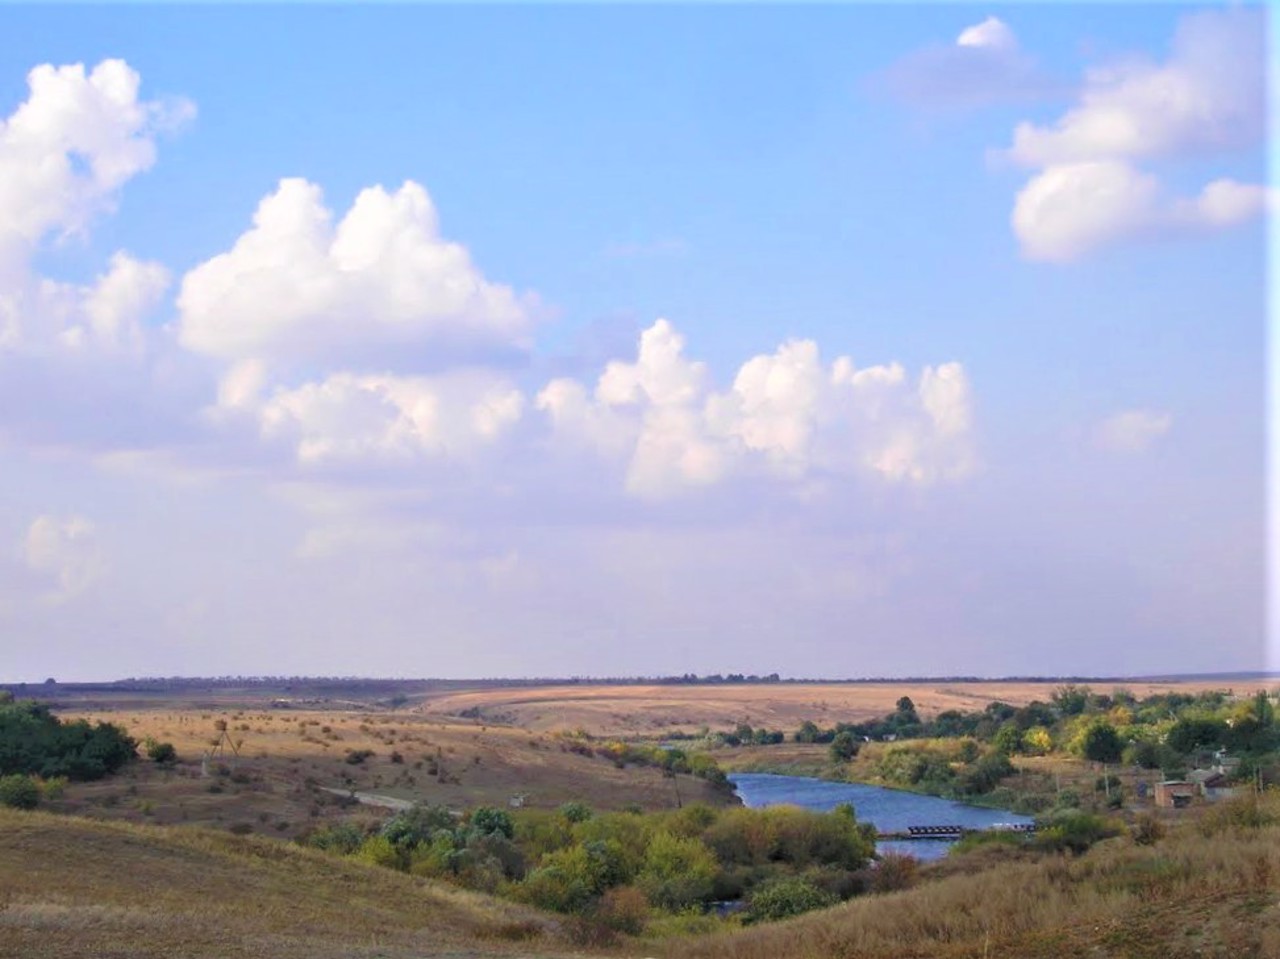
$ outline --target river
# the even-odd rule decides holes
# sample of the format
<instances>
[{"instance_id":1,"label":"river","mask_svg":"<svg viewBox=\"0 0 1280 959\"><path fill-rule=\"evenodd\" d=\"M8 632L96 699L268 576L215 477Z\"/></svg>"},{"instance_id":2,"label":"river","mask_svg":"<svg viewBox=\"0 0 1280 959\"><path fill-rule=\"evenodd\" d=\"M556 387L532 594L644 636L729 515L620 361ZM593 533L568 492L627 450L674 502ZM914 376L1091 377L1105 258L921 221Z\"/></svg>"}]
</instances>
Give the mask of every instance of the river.
<instances>
[{"instance_id":1,"label":"river","mask_svg":"<svg viewBox=\"0 0 1280 959\"><path fill-rule=\"evenodd\" d=\"M863 784L835 782L806 777L755 773L732 773L728 777L744 804L749 807L788 804L821 811L828 811L843 803L852 803L859 821L873 823L880 832L906 831L909 826L958 825L977 829L988 828L999 823L1028 823L1034 821L1029 817L997 809L974 806L951 800ZM881 841L877 850L905 853L923 860L937 859L946 855L952 843L945 840L912 840L908 841Z\"/></svg>"}]
</instances>

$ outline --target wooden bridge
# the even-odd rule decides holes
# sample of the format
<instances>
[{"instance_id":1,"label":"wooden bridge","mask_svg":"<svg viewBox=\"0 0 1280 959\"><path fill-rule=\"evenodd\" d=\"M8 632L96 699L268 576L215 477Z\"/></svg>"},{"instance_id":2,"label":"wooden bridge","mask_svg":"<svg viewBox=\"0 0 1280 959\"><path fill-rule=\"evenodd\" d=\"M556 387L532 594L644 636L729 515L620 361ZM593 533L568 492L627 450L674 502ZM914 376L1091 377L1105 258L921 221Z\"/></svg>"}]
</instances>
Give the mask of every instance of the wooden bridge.
<instances>
[{"instance_id":1,"label":"wooden bridge","mask_svg":"<svg viewBox=\"0 0 1280 959\"><path fill-rule=\"evenodd\" d=\"M957 840L970 833L992 831L998 831L1020 833L1030 833L1035 831L1035 823L999 823L988 827L978 828L955 825L933 825L909 826L905 831L883 832L877 834L877 839L898 841L907 840L923 840L930 839Z\"/></svg>"}]
</instances>

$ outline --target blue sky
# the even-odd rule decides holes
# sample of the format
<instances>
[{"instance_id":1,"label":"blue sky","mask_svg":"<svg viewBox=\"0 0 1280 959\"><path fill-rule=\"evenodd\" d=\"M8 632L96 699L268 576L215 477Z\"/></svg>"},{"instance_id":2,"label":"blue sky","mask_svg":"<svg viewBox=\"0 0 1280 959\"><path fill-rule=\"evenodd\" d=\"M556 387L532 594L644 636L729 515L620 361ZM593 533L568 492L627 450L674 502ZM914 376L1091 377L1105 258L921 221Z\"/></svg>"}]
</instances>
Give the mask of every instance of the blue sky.
<instances>
[{"instance_id":1,"label":"blue sky","mask_svg":"<svg viewBox=\"0 0 1280 959\"><path fill-rule=\"evenodd\" d=\"M0 30L0 174L31 183L0 194L0 532L0 632L29 638L0 658L9 679L187 673L576 674L754 671L801 675L1128 673L1265 666L1263 513L1266 157L1261 10L1252 6L805 7L2 8ZM38 65L66 68L42 95L27 80ZM274 228L251 235L255 210L270 199ZM364 212L345 240L333 228L355 204Z\"/></svg>"}]
</instances>

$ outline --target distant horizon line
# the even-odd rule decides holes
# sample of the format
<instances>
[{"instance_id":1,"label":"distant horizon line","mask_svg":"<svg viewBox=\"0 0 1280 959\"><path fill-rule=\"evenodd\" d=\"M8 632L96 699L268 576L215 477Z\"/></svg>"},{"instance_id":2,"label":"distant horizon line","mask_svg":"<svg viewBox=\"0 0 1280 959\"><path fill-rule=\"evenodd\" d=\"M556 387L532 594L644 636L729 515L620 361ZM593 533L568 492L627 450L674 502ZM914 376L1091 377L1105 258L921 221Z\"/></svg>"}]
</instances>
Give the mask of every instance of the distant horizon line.
<instances>
[{"instance_id":1,"label":"distant horizon line","mask_svg":"<svg viewBox=\"0 0 1280 959\"><path fill-rule=\"evenodd\" d=\"M1092 683L1280 680L1280 670L1234 670L1211 672L1082 675L938 675L847 677L782 677L778 674L681 674L626 676L567 676L384 677L361 675L333 675L227 674L215 676L150 676L100 680L59 681L54 678L32 681L0 680L0 689L29 688L107 688L152 687L163 684L230 686L236 684L263 686L278 684L339 684L401 685L424 684L620 685L713 685L834 684L977 683Z\"/></svg>"}]
</instances>

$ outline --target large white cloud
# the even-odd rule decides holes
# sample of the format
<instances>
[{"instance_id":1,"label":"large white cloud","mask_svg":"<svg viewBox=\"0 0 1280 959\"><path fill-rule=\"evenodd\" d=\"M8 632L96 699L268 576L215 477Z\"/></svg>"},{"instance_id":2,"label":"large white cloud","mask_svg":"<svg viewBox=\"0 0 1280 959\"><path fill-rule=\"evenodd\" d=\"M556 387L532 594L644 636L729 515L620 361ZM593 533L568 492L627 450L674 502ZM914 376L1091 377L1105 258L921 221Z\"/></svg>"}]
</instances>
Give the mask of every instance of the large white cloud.
<instances>
[{"instance_id":1,"label":"large white cloud","mask_svg":"<svg viewBox=\"0 0 1280 959\"><path fill-rule=\"evenodd\" d=\"M1227 179L1212 181L1195 197L1167 198L1158 178L1121 161L1091 161L1050 166L1027 182L1015 200L1011 225L1029 259L1060 262L1073 260L1099 249L1132 239L1214 231L1241 224L1265 212L1272 199L1268 188Z\"/></svg>"},{"instance_id":2,"label":"large white cloud","mask_svg":"<svg viewBox=\"0 0 1280 959\"><path fill-rule=\"evenodd\" d=\"M1178 26L1169 58L1162 63L1134 59L1088 72L1077 105L1051 125L1019 124L1006 156L1018 164L1039 169L1018 193L1010 222L1027 258L1060 262L1073 260L1122 241L1221 230L1263 214L1269 204L1267 188L1223 178L1207 184L1197 196L1169 197L1156 175L1134 166L1139 161L1170 160L1251 146L1261 138L1265 119L1264 30L1259 10L1237 9L1186 16Z\"/></svg>"},{"instance_id":3,"label":"large white cloud","mask_svg":"<svg viewBox=\"0 0 1280 959\"><path fill-rule=\"evenodd\" d=\"M1265 123L1265 30L1261 10L1238 8L1233 10L1189 15L1178 24L1169 58L1163 64L1134 59L1091 70L1086 76L1079 104L1049 126L1023 123L1016 128L1010 155L1019 163L1035 167L1094 160L1141 159L1249 146L1261 137Z\"/></svg>"},{"instance_id":4,"label":"large white cloud","mask_svg":"<svg viewBox=\"0 0 1280 959\"><path fill-rule=\"evenodd\" d=\"M914 385L899 364L858 369L847 356L825 365L814 341L790 341L743 364L728 391L712 390L704 365L684 357L684 340L669 322L661 319L641 335L636 361L609 363L592 390L571 378L552 381L538 394L535 404L549 415L558 433L567 441L585 444L625 462L626 488L635 495L658 496L722 480L731 474L756 473L798 479L816 474L875 474L887 479L924 483L964 475L976 465L970 435L970 391L964 370L958 362L925 368Z\"/></svg>"},{"instance_id":5,"label":"large white cloud","mask_svg":"<svg viewBox=\"0 0 1280 959\"><path fill-rule=\"evenodd\" d=\"M428 342L468 347L527 347L531 321L529 307L509 287L485 280L464 246L441 237L435 207L425 189L410 181L392 194L380 187L365 188L336 226L319 187L303 179L286 179L258 205L251 228L236 240L231 249L195 267L183 278L179 298L179 339L189 350L224 360L260 359L293 362L306 359L332 360L353 353L376 356Z\"/></svg>"},{"instance_id":6,"label":"large white cloud","mask_svg":"<svg viewBox=\"0 0 1280 959\"><path fill-rule=\"evenodd\" d=\"M431 377L412 377L340 373L291 389L279 389L256 410L264 436L283 437L295 445L297 458L305 464L331 460L404 459L424 454L462 456L479 447L495 442L520 419L524 403L523 395L505 380L485 373L467 372Z\"/></svg>"},{"instance_id":7,"label":"large white cloud","mask_svg":"<svg viewBox=\"0 0 1280 959\"><path fill-rule=\"evenodd\" d=\"M32 257L51 236L58 239L85 234L94 216L113 209L122 185L154 164L157 134L190 118L195 108L185 100L139 100L140 76L121 60L106 60L87 72L83 65L35 67L28 76L29 97L0 123L0 350L48 351L64 347L138 347L141 321L157 306L168 284L168 272L159 264L140 261L124 252L115 253L107 270L91 284L62 283L37 275L31 268Z\"/></svg>"}]
</instances>

